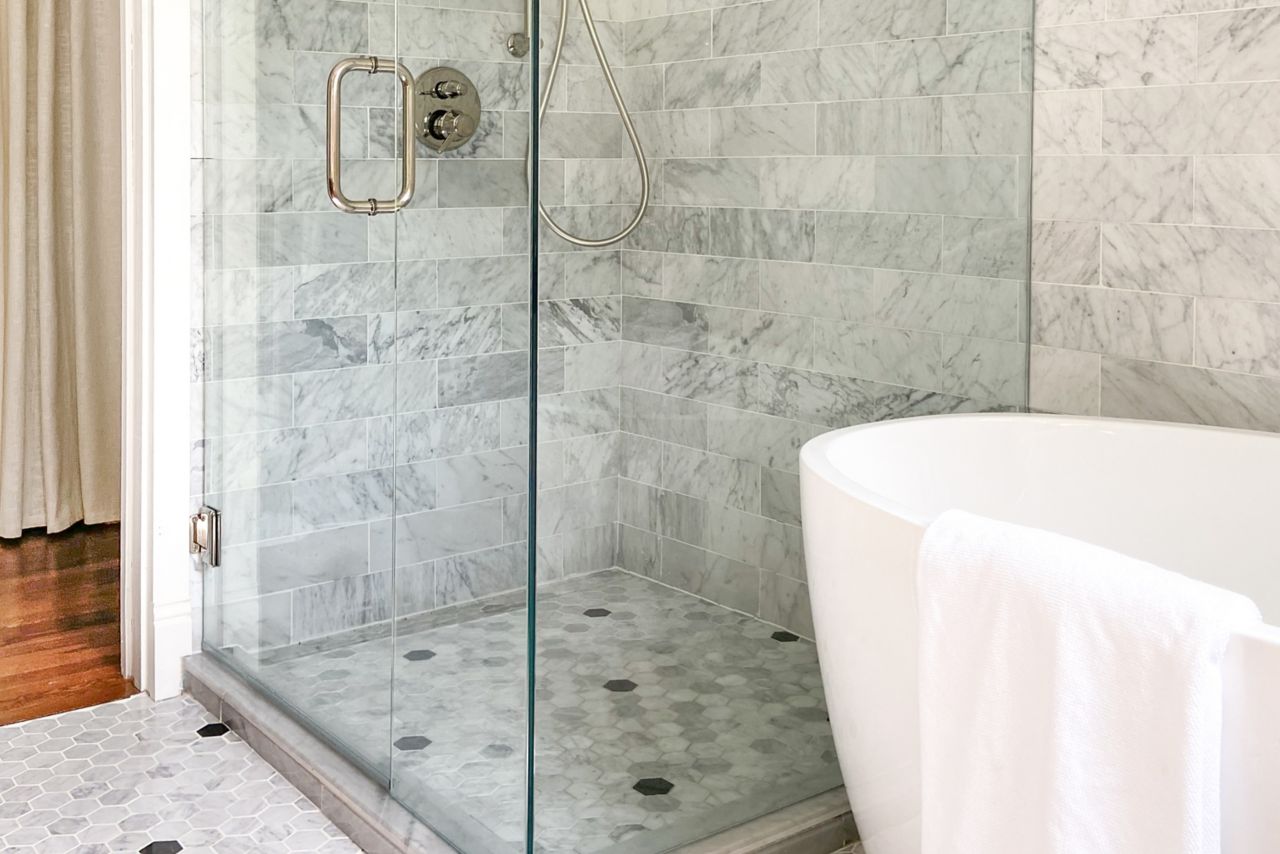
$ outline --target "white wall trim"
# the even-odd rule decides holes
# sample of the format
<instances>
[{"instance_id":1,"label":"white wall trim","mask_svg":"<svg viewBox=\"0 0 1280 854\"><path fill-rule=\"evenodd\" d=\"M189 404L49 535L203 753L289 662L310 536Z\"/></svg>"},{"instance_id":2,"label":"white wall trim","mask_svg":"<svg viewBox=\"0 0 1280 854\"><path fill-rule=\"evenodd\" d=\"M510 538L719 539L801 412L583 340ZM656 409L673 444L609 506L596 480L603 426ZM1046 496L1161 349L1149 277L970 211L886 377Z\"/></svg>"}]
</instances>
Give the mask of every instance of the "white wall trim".
<instances>
[{"instance_id":1,"label":"white wall trim","mask_svg":"<svg viewBox=\"0 0 1280 854\"><path fill-rule=\"evenodd\" d=\"M181 659L192 651L192 614L189 589L190 560L186 547L190 473L189 404L191 242L190 221L191 59L190 0L126 0L122 3L124 52L124 332L122 559L122 656L124 673L156 700L174 696L181 691Z\"/></svg>"}]
</instances>

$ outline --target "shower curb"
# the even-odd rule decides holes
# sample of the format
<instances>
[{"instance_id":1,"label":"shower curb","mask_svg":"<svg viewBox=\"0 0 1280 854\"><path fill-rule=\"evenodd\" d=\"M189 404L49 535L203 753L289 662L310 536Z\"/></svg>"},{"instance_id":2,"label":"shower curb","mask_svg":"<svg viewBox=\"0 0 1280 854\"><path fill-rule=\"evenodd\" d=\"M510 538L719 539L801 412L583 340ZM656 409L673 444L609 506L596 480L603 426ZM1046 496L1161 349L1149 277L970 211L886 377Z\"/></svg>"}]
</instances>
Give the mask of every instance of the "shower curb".
<instances>
[{"instance_id":1,"label":"shower curb","mask_svg":"<svg viewBox=\"0 0 1280 854\"><path fill-rule=\"evenodd\" d=\"M320 811L368 854L452 854L457 850L392 797L385 788L352 762L258 692L212 656L202 653L184 658L184 687L188 694L228 726L254 750L319 807ZM845 789L840 787L674 850L684 854L830 854L858 839ZM457 828L456 838L467 841L467 854L483 854L507 849L494 839L468 839L470 828Z\"/></svg>"}]
</instances>

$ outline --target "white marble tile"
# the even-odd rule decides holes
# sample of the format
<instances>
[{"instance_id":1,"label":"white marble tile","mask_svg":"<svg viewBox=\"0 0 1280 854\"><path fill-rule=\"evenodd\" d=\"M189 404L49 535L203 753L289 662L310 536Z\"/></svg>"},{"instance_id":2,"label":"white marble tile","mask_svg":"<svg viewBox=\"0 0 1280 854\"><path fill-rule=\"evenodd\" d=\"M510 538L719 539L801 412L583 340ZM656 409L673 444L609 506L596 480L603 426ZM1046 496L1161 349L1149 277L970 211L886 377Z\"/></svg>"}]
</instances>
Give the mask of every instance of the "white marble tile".
<instances>
[{"instance_id":1,"label":"white marble tile","mask_svg":"<svg viewBox=\"0 0 1280 854\"><path fill-rule=\"evenodd\" d=\"M1032 346L1030 356L1030 407L1033 411L1072 415L1095 416L1100 414L1101 355L1039 346Z\"/></svg>"},{"instance_id":2,"label":"white marble tile","mask_svg":"<svg viewBox=\"0 0 1280 854\"><path fill-rule=\"evenodd\" d=\"M1032 291L1032 342L1040 345L1120 356L1191 364L1194 345L1192 300L1182 297L1098 288L1036 284Z\"/></svg>"},{"instance_id":3,"label":"white marble tile","mask_svg":"<svg viewBox=\"0 0 1280 854\"><path fill-rule=\"evenodd\" d=\"M1280 77L1280 7L1269 7L1202 15L1196 18L1199 24L1199 81L1214 81L1274 80Z\"/></svg>"},{"instance_id":4,"label":"white marble tile","mask_svg":"<svg viewBox=\"0 0 1280 854\"><path fill-rule=\"evenodd\" d=\"M1196 22L1194 17L1167 17L1039 28L1036 38L1036 85L1042 90L1163 85L1194 82L1196 70Z\"/></svg>"},{"instance_id":5,"label":"white marble tile","mask_svg":"<svg viewBox=\"0 0 1280 854\"><path fill-rule=\"evenodd\" d=\"M1280 301L1280 231L1127 224L1107 224L1102 231L1102 282L1109 287L1248 300Z\"/></svg>"},{"instance_id":6,"label":"white marble tile","mask_svg":"<svg viewBox=\"0 0 1280 854\"><path fill-rule=\"evenodd\" d=\"M1174 157L1090 157L1047 156L1038 158L1035 165L1034 192L1037 217L1049 219L1125 222L1190 222L1192 214L1192 163L1190 158Z\"/></svg>"},{"instance_id":7,"label":"white marble tile","mask_svg":"<svg viewBox=\"0 0 1280 854\"><path fill-rule=\"evenodd\" d=\"M1199 299L1196 303L1195 332L1196 364L1207 367L1280 378L1280 303L1261 303L1215 299Z\"/></svg>"},{"instance_id":8,"label":"white marble tile","mask_svg":"<svg viewBox=\"0 0 1280 854\"><path fill-rule=\"evenodd\" d=\"M1243 156L1239 157L1202 157L1196 159L1195 218L1196 224L1248 227L1280 228L1280 156Z\"/></svg>"}]
</instances>

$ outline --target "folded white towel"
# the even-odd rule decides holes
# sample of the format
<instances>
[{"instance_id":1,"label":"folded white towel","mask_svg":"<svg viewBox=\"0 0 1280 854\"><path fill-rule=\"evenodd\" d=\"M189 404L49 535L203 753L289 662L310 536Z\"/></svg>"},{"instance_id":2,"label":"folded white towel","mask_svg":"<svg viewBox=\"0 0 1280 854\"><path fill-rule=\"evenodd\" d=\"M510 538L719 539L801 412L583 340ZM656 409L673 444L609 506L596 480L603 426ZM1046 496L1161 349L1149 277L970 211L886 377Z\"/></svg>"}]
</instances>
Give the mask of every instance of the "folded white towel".
<instances>
[{"instance_id":1,"label":"folded white towel","mask_svg":"<svg viewBox=\"0 0 1280 854\"><path fill-rule=\"evenodd\" d=\"M923 854L1215 854L1220 851L1221 664L1232 629L1261 619L1256 606L1247 598L1071 538L953 511L942 515L928 529L918 563Z\"/></svg>"}]
</instances>

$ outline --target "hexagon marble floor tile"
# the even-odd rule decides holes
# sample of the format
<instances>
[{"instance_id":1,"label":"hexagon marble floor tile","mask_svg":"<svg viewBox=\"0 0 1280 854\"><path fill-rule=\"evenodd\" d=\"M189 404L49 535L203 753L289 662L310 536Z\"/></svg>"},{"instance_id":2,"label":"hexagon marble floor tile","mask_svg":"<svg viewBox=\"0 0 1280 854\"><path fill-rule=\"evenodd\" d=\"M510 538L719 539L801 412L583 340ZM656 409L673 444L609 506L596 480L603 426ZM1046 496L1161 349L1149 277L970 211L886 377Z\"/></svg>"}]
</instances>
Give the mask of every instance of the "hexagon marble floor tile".
<instances>
[{"instance_id":1,"label":"hexagon marble floor tile","mask_svg":"<svg viewBox=\"0 0 1280 854\"><path fill-rule=\"evenodd\" d=\"M224 725L213 721L204 707L185 697L154 704L142 694L125 700L0 728L0 851L30 854L111 854L115 852L235 854L242 852L303 852L323 854L358 854L359 850L314 805Z\"/></svg>"}]
</instances>

